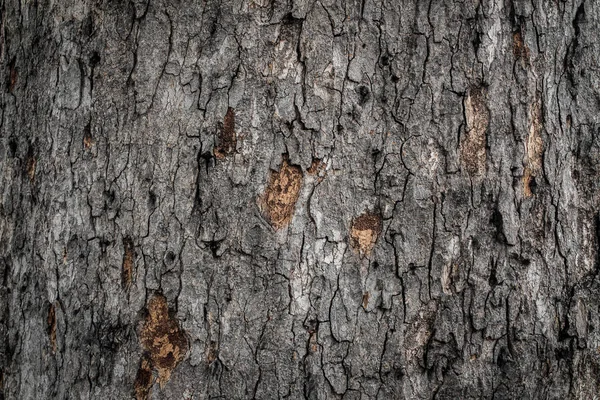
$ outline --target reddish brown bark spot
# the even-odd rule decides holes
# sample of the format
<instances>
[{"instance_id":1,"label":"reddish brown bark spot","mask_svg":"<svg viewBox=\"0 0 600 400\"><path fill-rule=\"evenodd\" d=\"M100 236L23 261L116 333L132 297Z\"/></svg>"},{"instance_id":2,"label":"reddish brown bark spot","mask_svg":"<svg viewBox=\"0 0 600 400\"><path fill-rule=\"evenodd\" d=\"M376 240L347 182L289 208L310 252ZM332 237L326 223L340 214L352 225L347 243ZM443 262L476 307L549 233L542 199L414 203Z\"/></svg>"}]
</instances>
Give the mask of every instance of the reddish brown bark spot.
<instances>
[{"instance_id":1,"label":"reddish brown bark spot","mask_svg":"<svg viewBox=\"0 0 600 400\"><path fill-rule=\"evenodd\" d=\"M93 144L92 137L90 136L84 136L83 142L84 146L86 149L90 149L91 148Z\"/></svg>"},{"instance_id":2,"label":"reddish brown bark spot","mask_svg":"<svg viewBox=\"0 0 600 400\"><path fill-rule=\"evenodd\" d=\"M89 150L93 145L94 143L91 132L91 123L89 123L85 126L84 131L83 142L84 148Z\"/></svg>"},{"instance_id":3,"label":"reddish brown bark spot","mask_svg":"<svg viewBox=\"0 0 600 400\"><path fill-rule=\"evenodd\" d=\"M151 298L147 307L148 313L140 335L141 344L148 354L149 360L152 366L158 373L158 380L161 387L168 381L173 370L181 362L188 350L188 342L186 337L177 320L169 315L166 298L161 295L157 295Z\"/></svg>"},{"instance_id":4,"label":"reddish brown bark spot","mask_svg":"<svg viewBox=\"0 0 600 400\"><path fill-rule=\"evenodd\" d=\"M35 156L31 155L27 157L26 170L28 176L30 180L30 182L34 182L35 178L36 168L36 160Z\"/></svg>"},{"instance_id":5,"label":"reddish brown bark spot","mask_svg":"<svg viewBox=\"0 0 600 400\"><path fill-rule=\"evenodd\" d=\"M141 362L140 366L138 370L134 384L135 394L136 400L145 400L149 397L154 380L152 369L151 361L146 357L144 357Z\"/></svg>"},{"instance_id":6,"label":"reddish brown bark spot","mask_svg":"<svg viewBox=\"0 0 600 400\"><path fill-rule=\"evenodd\" d=\"M206 352L206 357L208 364L212 364L217 358L218 354L217 347L217 343L214 341L210 341L210 343L207 347Z\"/></svg>"},{"instance_id":7,"label":"reddish brown bark spot","mask_svg":"<svg viewBox=\"0 0 600 400\"><path fill-rule=\"evenodd\" d=\"M47 329L52 350L53 354L56 350L57 345L56 340L56 312L54 304L50 304L48 311L47 320Z\"/></svg>"},{"instance_id":8,"label":"reddish brown bark spot","mask_svg":"<svg viewBox=\"0 0 600 400\"><path fill-rule=\"evenodd\" d=\"M17 69L14 65L14 61L10 66L9 86L9 92L12 93L17 83L18 77L18 73Z\"/></svg>"},{"instance_id":9,"label":"reddish brown bark spot","mask_svg":"<svg viewBox=\"0 0 600 400\"><path fill-rule=\"evenodd\" d=\"M318 350L318 340L317 333L315 332L311 333L310 332L309 341L309 347L311 352L316 353Z\"/></svg>"},{"instance_id":10,"label":"reddish brown bark spot","mask_svg":"<svg viewBox=\"0 0 600 400\"><path fill-rule=\"evenodd\" d=\"M123 240L124 251L122 267L122 287L125 289L129 289L132 281L134 266L135 254L133 241L129 237L125 237Z\"/></svg>"},{"instance_id":11,"label":"reddish brown bark spot","mask_svg":"<svg viewBox=\"0 0 600 400\"><path fill-rule=\"evenodd\" d=\"M513 55L517 60L521 60L523 67L525 67L529 62L530 53L529 49L524 42L521 32L518 31L513 33Z\"/></svg>"},{"instance_id":12,"label":"reddish brown bark spot","mask_svg":"<svg viewBox=\"0 0 600 400\"><path fill-rule=\"evenodd\" d=\"M361 256L370 254L382 230L382 217L378 214L367 211L353 220L351 230L351 246L358 251Z\"/></svg>"},{"instance_id":13,"label":"reddish brown bark spot","mask_svg":"<svg viewBox=\"0 0 600 400\"><path fill-rule=\"evenodd\" d=\"M527 167L525 167L524 172L523 179L522 177L523 183L523 193L525 197L529 197L533 194L531 186L532 179L531 170Z\"/></svg>"},{"instance_id":14,"label":"reddish brown bark spot","mask_svg":"<svg viewBox=\"0 0 600 400\"><path fill-rule=\"evenodd\" d=\"M221 159L226 157L226 156L235 152L237 143L237 139L235 131L235 113L233 108L229 107L223 121L223 126L219 134L217 146L215 147L214 152L215 157Z\"/></svg>"},{"instance_id":15,"label":"reddish brown bark spot","mask_svg":"<svg viewBox=\"0 0 600 400\"><path fill-rule=\"evenodd\" d=\"M302 171L298 166L290 165L287 156L284 157L279 171L272 171L270 177L269 183L261 199L261 205L266 217L275 229L279 229L287 225L292 219L296 203L299 197L303 179Z\"/></svg>"}]
</instances>

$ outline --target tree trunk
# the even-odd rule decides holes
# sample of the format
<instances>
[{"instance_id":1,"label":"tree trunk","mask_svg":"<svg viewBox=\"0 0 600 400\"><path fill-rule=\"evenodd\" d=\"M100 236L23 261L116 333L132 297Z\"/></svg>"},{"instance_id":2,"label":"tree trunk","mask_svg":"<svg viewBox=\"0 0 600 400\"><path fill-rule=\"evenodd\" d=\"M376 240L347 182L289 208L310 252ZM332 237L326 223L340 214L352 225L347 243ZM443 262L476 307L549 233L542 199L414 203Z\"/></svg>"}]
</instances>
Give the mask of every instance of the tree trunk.
<instances>
[{"instance_id":1,"label":"tree trunk","mask_svg":"<svg viewBox=\"0 0 600 400\"><path fill-rule=\"evenodd\" d=\"M592 0L533 1L261 0L1 0L0 241L0 383L5 399L471 399L595 399L600 391L599 195L600 135L600 3Z\"/></svg>"}]
</instances>

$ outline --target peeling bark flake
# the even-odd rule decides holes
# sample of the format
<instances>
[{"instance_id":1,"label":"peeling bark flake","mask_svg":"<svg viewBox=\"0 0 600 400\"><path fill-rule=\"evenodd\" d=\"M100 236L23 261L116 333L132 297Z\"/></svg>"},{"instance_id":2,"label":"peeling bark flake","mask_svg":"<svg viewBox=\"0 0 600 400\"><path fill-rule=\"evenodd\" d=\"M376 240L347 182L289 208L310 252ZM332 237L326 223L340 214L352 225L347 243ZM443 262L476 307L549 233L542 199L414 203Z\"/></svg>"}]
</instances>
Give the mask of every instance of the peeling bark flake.
<instances>
[{"instance_id":1,"label":"peeling bark flake","mask_svg":"<svg viewBox=\"0 0 600 400\"><path fill-rule=\"evenodd\" d=\"M369 292L365 292L363 295L362 302L363 308L366 309L367 309L369 301L370 296Z\"/></svg>"},{"instance_id":2,"label":"peeling bark flake","mask_svg":"<svg viewBox=\"0 0 600 400\"><path fill-rule=\"evenodd\" d=\"M175 368L182 360L187 352L188 348L188 341L183 331L180 327L178 321L170 316L166 299L163 295L156 295L149 302L147 307L148 313L140 335L140 340L143 347L148 353L149 361L154 369L158 372L158 380L161 387L169 380L172 372Z\"/></svg>"},{"instance_id":3,"label":"peeling bark flake","mask_svg":"<svg viewBox=\"0 0 600 400\"><path fill-rule=\"evenodd\" d=\"M538 100L531 105L529 113L529 134L525 143L525 153L526 159L523 180L523 190L525 197L529 197L533 194L535 181L535 178L542 170L543 143L541 134L543 127L540 101Z\"/></svg>"},{"instance_id":4,"label":"peeling bark flake","mask_svg":"<svg viewBox=\"0 0 600 400\"><path fill-rule=\"evenodd\" d=\"M358 250L359 254L363 256L370 254L382 230L382 219L380 215L372 212L366 212L354 219L352 223L351 232L351 244L354 249Z\"/></svg>"},{"instance_id":5,"label":"peeling bark flake","mask_svg":"<svg viewBox=\"0 0 600 400\"><path fill-rule=\"evenodd\" d=\"M154 384L154 377L153 377L151 360L146 357L144 357L141 362L140 366L137 373L134 385L135 392L135 396L136 400L147 400L151 392L152 385Z\"/></svg>"},{"instance_id":6,"label":"peeling bark flake","mask_svg":"<svg viewBox=\"0 0 600 400\"><path fill-rule=\"evenodd\" d=\"M292 219L296 203L299 197L303 179L303 175L301 170L298 166L290 165L287 156L285 154L279 171L272 171L270 177L269 183L260 201L263 211L271 224L276 230L280 229L289 224Z\"/></svg>"},{"instance_id":7,"label":"peeling bark flake","mask_svg":"<svg viewBox=\"0 0 600 400\"><path fill-rule=\"evenodd\" d=\"M461 144L461 158L469 175L473 176L484 174L486 167L486 136L489 123L489 111L485 102L485 89L480 87L471 89L467 95L464 102L466 122L467 122L467 130Z\"/></svg>"}]
</instances>

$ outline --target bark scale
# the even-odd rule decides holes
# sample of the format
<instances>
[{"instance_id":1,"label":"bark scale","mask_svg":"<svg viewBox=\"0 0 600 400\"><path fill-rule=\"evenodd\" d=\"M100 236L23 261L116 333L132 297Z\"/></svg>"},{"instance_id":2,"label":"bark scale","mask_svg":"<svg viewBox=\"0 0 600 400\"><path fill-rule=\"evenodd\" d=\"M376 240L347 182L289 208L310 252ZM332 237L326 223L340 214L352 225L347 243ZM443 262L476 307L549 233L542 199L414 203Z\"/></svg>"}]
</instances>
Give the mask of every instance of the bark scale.
<instances>
[{"instance_id":1,"label":"bark scale","mask_svg":"<svg viewBox=\"0 0 600 400\"><path fill-rule=\"evenodd\" d=\"M238 0L214 1L0 0L1 117L0 122L0 397L8 399L205 399L296 398L316 399L595 398L600 392L599 184L600 134L599 3L591 0L546 1Z\"/></svg>"}]
</instances>

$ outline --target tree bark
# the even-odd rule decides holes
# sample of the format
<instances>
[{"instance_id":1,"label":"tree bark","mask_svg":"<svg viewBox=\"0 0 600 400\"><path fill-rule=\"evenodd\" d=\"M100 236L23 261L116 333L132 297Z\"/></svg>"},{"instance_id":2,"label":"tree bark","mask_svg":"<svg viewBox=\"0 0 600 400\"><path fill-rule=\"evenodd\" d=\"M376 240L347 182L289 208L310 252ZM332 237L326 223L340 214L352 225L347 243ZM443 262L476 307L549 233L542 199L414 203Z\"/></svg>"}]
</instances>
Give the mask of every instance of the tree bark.
<instances>
[{"instance_id":1,"label":"tree bark","mask_svg":"<svg viewBox=\"0 0 600 400\"><path fill-rule=\"evenodd\" d=\"M600 390L599 188L600 132L600 2L589 0L542 1L292 0L131 0L0 0L1 119L0 162L0 398L11 399L516 399L596 399Z\"/></svg>"}]
</instances>

